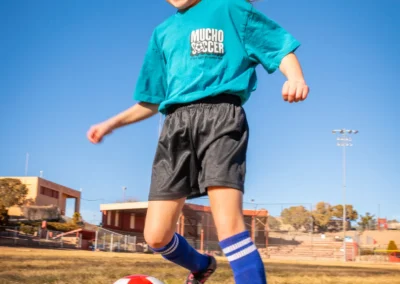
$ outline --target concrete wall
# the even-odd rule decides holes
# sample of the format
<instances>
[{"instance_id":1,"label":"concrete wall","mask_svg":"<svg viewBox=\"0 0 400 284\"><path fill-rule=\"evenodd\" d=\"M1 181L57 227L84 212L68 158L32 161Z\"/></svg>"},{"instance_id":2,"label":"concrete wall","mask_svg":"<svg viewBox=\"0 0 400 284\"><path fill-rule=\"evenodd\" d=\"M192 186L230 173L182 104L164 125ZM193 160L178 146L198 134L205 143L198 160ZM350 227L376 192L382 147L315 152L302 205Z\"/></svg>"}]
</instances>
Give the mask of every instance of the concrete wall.
<instances>
[{"instance_id":1,"label":"concrete wall","mask_svg":"<svg viewBox=\"0 0 400 284\"><path fill-rule=\"evenodd\" d=\"M63 215L65 214L66 206L66 198L76 198L75 207L75 212L80 212L80 203L81 193L78 191L52 182L41 178L38 179L38 184L36 201L36 205L48 205L52 204L59 207ZM47 196L40 194L40 187L45 187L59 192L59 198L57 199Z\"/></svg>"}]
</instances>

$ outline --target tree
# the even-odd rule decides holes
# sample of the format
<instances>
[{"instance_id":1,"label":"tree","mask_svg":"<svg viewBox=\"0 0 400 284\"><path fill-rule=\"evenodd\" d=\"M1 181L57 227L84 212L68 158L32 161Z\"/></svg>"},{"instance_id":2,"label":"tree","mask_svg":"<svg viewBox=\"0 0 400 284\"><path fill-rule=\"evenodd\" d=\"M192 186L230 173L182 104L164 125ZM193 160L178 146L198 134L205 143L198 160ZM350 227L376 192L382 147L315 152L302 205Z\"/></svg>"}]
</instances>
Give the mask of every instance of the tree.
<instances>
[{"instance_id":1,"label":"tree","mask_svg":"<svg viewBox=\"0 0 400 284\"><path fill-rule=\"evenodd\" d=\"M268 216L268 224L269 230L279 230L280 226L280 222L274 217L272 216Z\"/></svg>"},{"instance_id":2,"label":"tree","mask_svg":"<svg viewBox=\"0 0 400 284\"><path fill-rule=\"evenodd\" d=\"M358 213L355 209L354 211L353 205L346 205L346 221L354 221L358 219ZM337 205L333 207L332 208L332 216L343 220L343 205Z\"/></svg>"},{"instance_id":3,"label":"tree","mask_svg":"<svg viewBox=\"0 0 400 284\"><path fill-rule=\"evenodd\" d=\"M0 208L0 225L6 225L8 222L9 217L8 214L7 209L3 208Z\"/></svg>"},{"instance_id":4,"label":"tree","mask_svg":"<svg viewBox=\"0 0 400 284\"><path fill-rule=\"evenodd\" d=\"M319 202L316 206L312 213L313 220L314 222L314 226L316 226L319 232L324 232L326 231L330 221L332 217L332 207L330 204L323 202Z\"/></svg>"},{"instance_id":5,"label":"tree","mask_svg":"<svg viewBox=\"0 0 400 284\"><path fill-rule=\"evenodd\" d=\"M365 212L367 213L363 216L364 215L360 215L360 222L358 222L358 224L361 228L362 230L371 229L371 228L375 229L376 227L376 219L373 217L376 215L372 215L368 212Z\"/></svg>"},{"instance_id":6,"label":"tree","mask_svg":"<svg viewBox=\"0 0 400 284\"><path fill-rule=\"evenodd\" d=\"M0 222L4 224L7 223L8 217L8 208L14 206L20 206L24 204L28 190L25 184L23 184L19 179L5 178L0 180Z\"/></svg>"},{"instance_id":7,"label":"tree","mask_svg":"<svg viewBox=\"0 0 400 284\"><path fill-rule=\"evenodd\" d=\"M398 250L398 248L396 244L393 240L391 240L388 245L387 250L389 251ZM387 252L390 253L392 252Z\"/></svg>"},{"instance_id":8,"label":"tree","mask_svg":"<svg viewBox=\"0 0 400 284\"><path fill-rule=\"evenodd\" d=\"M303 206L293 206L282 211L281 215L283 222L283 223L291 225L295 230L298 230L302 228L302 227L306 228L306 229L310 227L311 223L310 212Z\"/></svg>"},{"instance_id":9,"label":"tree","mask_svg":"<svg viewBox=\"0 0 400 284\"><path fill-rule=\"evenodd\" d=\"M81 223L81 218L82 220L81 214L78 212L74 212L72 219L72 223L76 225L80 223Z\"/></svg>"}]
</instances>

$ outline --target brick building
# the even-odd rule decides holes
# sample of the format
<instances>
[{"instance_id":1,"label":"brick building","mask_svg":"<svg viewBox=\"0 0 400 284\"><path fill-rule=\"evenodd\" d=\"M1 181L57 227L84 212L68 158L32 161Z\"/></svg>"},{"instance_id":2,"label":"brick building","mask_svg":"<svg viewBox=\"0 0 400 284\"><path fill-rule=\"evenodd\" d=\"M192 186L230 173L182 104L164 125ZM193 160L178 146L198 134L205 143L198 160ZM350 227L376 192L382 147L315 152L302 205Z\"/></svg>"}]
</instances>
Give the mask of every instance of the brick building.
<instances>
[{"instance_id":1,"label":"brick building","mask_svg":"<svg viewBox=\"0 0 400 284\"><path fill-rule=\"evenodd\" d=\"M182 213L179 218L176 229L177 232L185 237L193 245L200 250L213 250L218 248L218 240L216 230L211 213L211 207L186 203L183 208ZM137 236L138 241L144 241L143 234L148 202L129 202L125 203L100 204L100 209L102 213L102 222L103 228L126 234ZM267 247L268 243L268 210L244 210L243 212L247 228L251 233L253 239L259 248Z\"/></svg>"}]
</instances>

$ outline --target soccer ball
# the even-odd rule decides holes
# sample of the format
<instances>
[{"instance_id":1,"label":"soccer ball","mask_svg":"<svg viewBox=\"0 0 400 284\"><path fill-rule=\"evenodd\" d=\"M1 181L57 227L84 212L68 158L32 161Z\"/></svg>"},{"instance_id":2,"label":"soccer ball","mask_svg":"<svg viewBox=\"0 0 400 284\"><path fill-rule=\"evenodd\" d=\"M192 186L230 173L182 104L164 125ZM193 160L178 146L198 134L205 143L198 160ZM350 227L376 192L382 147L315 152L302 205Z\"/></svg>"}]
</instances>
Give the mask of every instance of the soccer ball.
<instances>
[{"instance_id":1,"label":"soccer ball","mask_svg":"<svg viewBox=\"0 0 400 284\"><path fill-rule=\"evenodd\" d=\"M118 280L113 284L164 284L163 282L153 277L144 275L130 275L132 276L127 276Z\"/></svg>"}]
</instances>

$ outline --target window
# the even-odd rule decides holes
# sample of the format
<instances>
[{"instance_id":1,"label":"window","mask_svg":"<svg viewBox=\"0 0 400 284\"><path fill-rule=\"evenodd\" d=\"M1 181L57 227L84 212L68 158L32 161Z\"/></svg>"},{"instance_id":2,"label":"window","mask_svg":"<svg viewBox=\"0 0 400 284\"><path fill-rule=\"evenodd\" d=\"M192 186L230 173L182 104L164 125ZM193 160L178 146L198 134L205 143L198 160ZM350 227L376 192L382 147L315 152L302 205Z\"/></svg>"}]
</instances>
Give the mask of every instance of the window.
<instances>
[{"instance_id":1,"label":"window","mask_svg":"<svg viewBox=\"0 0 400 284\"><path fill-rule=\"evenodd\" d=\"M106 212L107 216L107 225L111 225L111 212L109 211Z\"/></svg>"},{"instance_id":2,"label":"window","mask_svg":"<svg viewBox=\"0 0 400 284\"><path fill-rule=\"evenodd\" d=\"M115 217L115 226L118 227L119 225L119 212L116 212Z\"/></svg>"},{"instance_id":3,"label":"window","mask_svg":"<svg viewBox=\"0 0 400 284\"><path fill-rule=\"evenodd\" d=\"M133 213L131 213L130 218L130 229L134 229L135 227L135 214Z\"/></svg>"},{"instance_id":4,"label":"window","mask_svg":"<svg viewBox=\"0 0 400 284\"><path fill-rule=\"evenodd\" d=\"M59 197L59 192L57 191L52 190L51 194L52 192L52 197L58 199Z\"/></svg>"},{"instance_id":5,"label":"window","mask_svg":"<svg viewBox=\"0 0 400 284\"><path fill-rule=\"evenodd\" d=\"M47 196L52 198L59 199L59 192L43 186L41 186L40 189L40 194Z\"/></svg>"}]
</instances>

